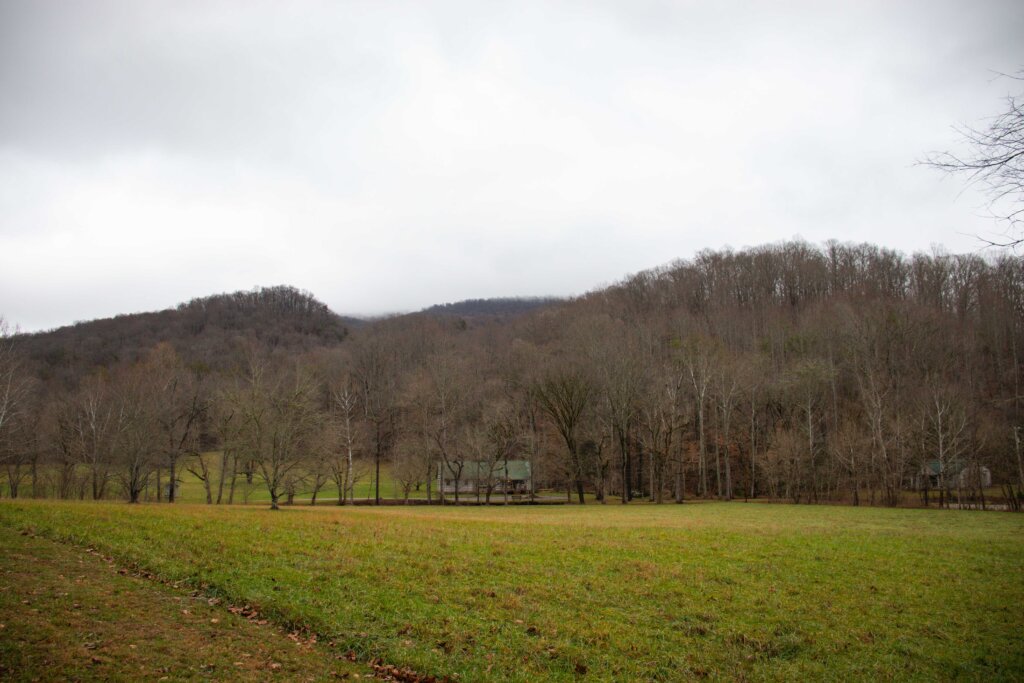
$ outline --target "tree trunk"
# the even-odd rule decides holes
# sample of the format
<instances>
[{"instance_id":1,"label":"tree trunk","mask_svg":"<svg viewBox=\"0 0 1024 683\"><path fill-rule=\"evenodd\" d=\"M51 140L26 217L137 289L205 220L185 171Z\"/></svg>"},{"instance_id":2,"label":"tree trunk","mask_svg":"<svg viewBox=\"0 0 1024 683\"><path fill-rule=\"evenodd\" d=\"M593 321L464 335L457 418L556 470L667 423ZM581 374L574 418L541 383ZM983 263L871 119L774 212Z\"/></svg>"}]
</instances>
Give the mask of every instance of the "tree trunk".
<instances>
[{"instance_id":1,"label":"tree trunk","mask_svg":"<svg viewBox=\"0 0 1024 683\"><path fill-rule=\"evenodd\" d=\"M177 479L176 472L176 458L170 458L169 468L170 484L168 495L168 503L175 503L176 483Z\"/></svg>"},{"instance_id":2,"label":"tree trunk","mask_svg":"<svg viewBox=\"0 0 1024 683\"><path fill-rule=\"evenodd\" d=\"M726 500L732 500L733 496L730 459L728 448L726 448L725 459L725 494Z\"/></svg>"},{"instance_id":3,"label":"tree trunk","mask_svg":"<svg viewBox=\"0 0 1024 683\"><path fill-rule=\"evenodd\" d=\"M428 505L433 503L432 495L433 473L433 465L428 463L426 485L427 501Z\"/></svg>"},{"instance_id":4,"label":"tree trunk","mask_svg":"<svg viewBox=\"0 0 1024 683\"><path fill-rule=\"evenodd\" d=\"M617 430L617 438L619 446L621 461L621 470L622 493L621 504L627 504L631 498L630 493L631 486L629 449L627 436L623 430Z\"/></svg>"},{"instance_id":5,"label":"tree trunk","mask_svg":"<svg viewBox=\"0 0 1024 683\"><path fill-rule=\"evenodd\" d=\"M232 472L229 487L229 492L228 503L229 505L233 504L237 477L237 456L232 459Z\"/></svg>"},{"instance_id":6,"label":"tree trunk","mask_svg":"<svg viewBox=\"0 0 1024 683\"><path fill-rule=\"evenodd\" d=\"M706 450L704 408L703 396L701 396L698 402L698 426L699 448L699 491L700 495L707 495Z\"/></svg>"},{"instance_id":7,"label":"tree trunk","mask_svg":"<svg viewBox=\"0 0 1024 683\"><path fill-rule=\"evenodd\" d=\"M1021 490L1024 490L1024 458L1022 458L1022 453L1019 432L1019 427L1013 427L1016 455L1018 470L1018 474L1019 480L1018 485Z\"/></svg>"},{"instance_id":8,"label":"tree trunk","mask_svg":"<svg viewBox=\"0 0 1024 683\"><path fill-rule=\"evenodd\" d=\"M648 456L649 484L649 501L655 502L656 497L655 494L655 475L654 456L653 451L649 451ZM656 502L660 503L660 495L659 498Z\"/></svg>"},{"instance_id":9,"label":"tree trunk","mask_svg":"<svg viewBox=\"0 0 1024 683\"><path fill-rule=\"evenodd\" d=\"M683 502L682 479L682 466L681 457L675 460L674 483L674 499L677 504Z\"/></svg>"},{"instance_id":10,"label":"tree trunk","mask_svg":"<svg viewBox=\"0 0 1024 683\"><path fill-rule=\"evenodd\" d=\"M380 439L379 428L378 430L378 441L375 453L375 504L379 506L381 501L380 492L380 463L381 459L380 444Z\"/></svg>"},{"instance_id":11,"label":"tree trunk","mask_svg":"<svg viewBox=\"0 0 1024 683\"><path fill-rule=\"evenodd\" d=\"M224 486L226 475L228 456L226 449L222 454L220 472L218 484L218 490L216 504L220 505L222 503Z\"/></svg>"},{"instance_id":12,"label":"tree trunk","mask_svg":"<svg viewBox=\"0 0 1024 683\"><path fill-rule=\"evenodd\" d=\"M749 492L750 498L756 498L756 418L755 403L752 396L751 403L750 447L750 483Z\"/></svg>"}]
</instances>

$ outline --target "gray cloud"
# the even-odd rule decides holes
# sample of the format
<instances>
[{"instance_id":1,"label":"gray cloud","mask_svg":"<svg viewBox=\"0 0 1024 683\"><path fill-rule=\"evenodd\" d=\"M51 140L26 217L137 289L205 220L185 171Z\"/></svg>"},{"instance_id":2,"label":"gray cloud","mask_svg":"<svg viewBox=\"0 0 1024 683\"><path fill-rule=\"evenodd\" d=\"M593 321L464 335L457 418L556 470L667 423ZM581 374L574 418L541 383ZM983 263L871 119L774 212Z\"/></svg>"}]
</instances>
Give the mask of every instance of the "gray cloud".
<instances>
[{"instance_id":1,"label":"gray cloud","mask_svg":"<svg viewBox=\"0 0 1024 683\"><path fill-rule=\"evenodd\" d=\"M341 312L364 313L409 309L466 297L577 292L703 248L752 244L789 238L867 240L912 252L942 242L955 251L978 248L974 235L994 230L978 195L913 164L916 157L957 143L949 124L988 116L1013 84L992 76L1024 67L1024 9L1017 3L571 3L64 3L9 0L0 4L0 313L30 330L117 312L164 307L195 295L282 282L308 288Z\"/></svg>"}]
</instances>

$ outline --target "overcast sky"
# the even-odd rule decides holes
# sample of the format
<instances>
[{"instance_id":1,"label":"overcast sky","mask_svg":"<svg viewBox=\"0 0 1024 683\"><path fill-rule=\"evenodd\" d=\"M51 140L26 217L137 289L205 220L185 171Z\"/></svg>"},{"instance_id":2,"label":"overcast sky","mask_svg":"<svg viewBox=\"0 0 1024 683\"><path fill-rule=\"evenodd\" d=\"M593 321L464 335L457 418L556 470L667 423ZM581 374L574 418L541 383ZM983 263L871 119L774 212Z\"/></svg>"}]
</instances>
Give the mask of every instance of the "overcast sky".
<instances>
[{"instance_id":1,"label":"overcast sky","mask_svg":"<svg viewBox=\"0 0 1024 683\"><path fill-rule=\"evenodd\" d=\"M787 239L869 241L911 252L941 244L956 252L978 249L977 237L998 229L985 214L982 195L913 162L933 150L956 147L952 124L995 114L1018 83L993 75L1024 68L1024 3L1018 1L824 2L357 2L67 2L0 0L0 315L27 330L172 305L197 296L278 283L308 289L339 313L360 314L413 310L435 303L490 296L576 294L705 248L740 247Z\"/></svg>"}]
</instances>

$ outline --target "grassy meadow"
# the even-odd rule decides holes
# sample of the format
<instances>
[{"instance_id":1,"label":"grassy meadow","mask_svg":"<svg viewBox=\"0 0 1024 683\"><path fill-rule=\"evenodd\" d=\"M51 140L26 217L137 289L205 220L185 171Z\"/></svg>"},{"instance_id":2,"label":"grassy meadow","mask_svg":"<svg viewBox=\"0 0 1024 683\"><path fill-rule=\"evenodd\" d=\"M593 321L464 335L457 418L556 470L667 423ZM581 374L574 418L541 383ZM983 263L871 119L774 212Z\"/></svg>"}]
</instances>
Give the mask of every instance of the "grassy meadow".
<instances>
[{"instance_id":1,"label":"grassy meadow","mask_svg":"<svg viewBox=\"0 0 1024 683\"><path fill-rule=\"evenodd\" d=\"M0 646L0 681L57 681L221 680L262 681L272 674L291 680L331 680L370 673L370 668L333 655L328 648L308 638L301 639L274 626L225 609L217 599L143 578L127 571L94 550L58 543L0 525Z\"/></svg>"},{"instance_id":2,"label":"grassy meadow","mask_svg":"<svg viewBox=\"0 0 1024 683\"><path fill-rule=\"evenodd\" d=\"M361 661L374 659L464 681L609 680L1020 680L1024 675L1024 514L721 503L666 505L481 508L296 506L276 513L257 506L140 505L4 500L0 506L0 527L95 549L117 562L196 589L227 604L252 605L274 624L315 634L336 653L354 652Z\"/></svg>"}]
</instances>

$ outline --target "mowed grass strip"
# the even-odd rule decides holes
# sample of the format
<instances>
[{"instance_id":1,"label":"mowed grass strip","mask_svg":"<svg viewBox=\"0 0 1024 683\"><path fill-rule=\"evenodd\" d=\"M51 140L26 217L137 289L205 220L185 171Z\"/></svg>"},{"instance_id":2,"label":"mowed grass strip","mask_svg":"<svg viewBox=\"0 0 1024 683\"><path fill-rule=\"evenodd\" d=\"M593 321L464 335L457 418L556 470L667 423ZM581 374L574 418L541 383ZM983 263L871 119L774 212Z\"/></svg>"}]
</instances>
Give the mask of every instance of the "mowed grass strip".
<instances>
[{"instance_id":1,"label":"mowed grass strip","mask_svg":"<svg viewBox=\"0 0 1024 683\"><path fill-rule=\"evenodd\" d=\"M335 658L334 654L307 641L293 640L274 626L261 626L231 612L213 601L131 575L122 575L114 565L95 554L0 525L0 677L3 681L136 681L145 680L328 681L368 675L370 669Z\"/></svg>"},{"instance_id":2,"label":"mowed grass strip","mask_svg":"<svg viewBox=\"0 0 1024 683\"><path fill-rule=\"evenodd\" d=\"M0 507L0 522L97 548L169 579L186 581L233 602L250 602L282 626L307 626L344 651L462 680L674 680L700 678L760 680L1018 680L1023 676L1024 516L1000 513L738 504L529 508L293 508L275 514L263 508L64 503L5 501Z\"/></svg>"}]
</instances>

